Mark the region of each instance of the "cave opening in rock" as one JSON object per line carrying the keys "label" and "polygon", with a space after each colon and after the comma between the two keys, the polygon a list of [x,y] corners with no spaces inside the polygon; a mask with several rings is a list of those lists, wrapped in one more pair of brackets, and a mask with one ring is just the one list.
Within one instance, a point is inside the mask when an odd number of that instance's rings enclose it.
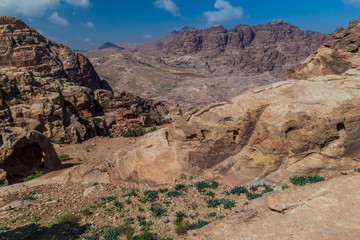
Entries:
{"label": "cave opening in rock", "polygon": [[0,147],[4,144],[2,135],[0,135]]}
{"label": "cave opening in rock", "polygon": [[7,173],[7,181],[11,184],[22,182],[24,178],[31,174],[35,173],[36,170],[44,170],[44,163],[43,158],[44,154],[42,148],[37,144],[28,144],[26,146],[14,149],[13,153],[5,159],[4,164],[4,169]]}
{"label": "cave opening in rock", "polygon": [[337,131],[346,130],[344,123],[338,123],[336,127],[337,129]]}

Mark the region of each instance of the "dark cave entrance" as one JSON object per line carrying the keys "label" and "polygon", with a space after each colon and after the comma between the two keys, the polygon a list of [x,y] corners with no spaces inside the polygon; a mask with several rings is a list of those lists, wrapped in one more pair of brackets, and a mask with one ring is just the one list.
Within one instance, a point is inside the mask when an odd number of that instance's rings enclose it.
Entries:
{"label": "dark cave entrance", "polygon": [[28,144],[26,146],[14,149],[13,153],[5,159],[3,168],[7,173],[7,179],[11,185],[12,184],[22,182],[24,178],[31,174],[35,173],[36,170],[44,170],[44,163],[43,156],[44,156],[42,148],[37,144]]}

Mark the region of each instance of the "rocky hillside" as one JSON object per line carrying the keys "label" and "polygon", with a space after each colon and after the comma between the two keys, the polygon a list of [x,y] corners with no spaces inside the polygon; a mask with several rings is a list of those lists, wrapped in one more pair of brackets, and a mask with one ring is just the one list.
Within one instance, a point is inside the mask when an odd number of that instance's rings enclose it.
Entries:
{"label": "rocky hillside", "polygon": [[310,54],[314,51],[328,38],[328,34],[323,34],[311,31],[303,31],[295,26],[279,20],[275,20],[265,25],[249,26],[251,25],[238,25],[232,29],[226,30],[222,25],[217,25],[207,29],[202,30],[196,29],[189,29],[181,31],[171,43],[166,48],[165,52],[169,55],[190,55],[199,54],[204,57],[214,57],[220,55],[225,55],[229,58],[226,64],[247,71],[263,72],[272,71],[286,70],[287,67],[302,61]]}
{"label": "rocky hillside", "polygon": [[344,29],[339,29],[336,34],[327,41],[318,49],[312,54],[302,63],[292,69],[287,78],[290,79],[304,79],[315,76],[334,74],[341,74],[350,69],[360,67],[360,55],[359,51],[360,37],[360,18],[355,20],[351,21],[348,27]]}
{"label": "rocky hillside", "polygon": [[106,163],[98,162],[92,165],[82,165],[72,171],[71,180],[80,181],[98,176],[110,182],[116,183],[122,180],[140,181],[155,184],[173,183],[182,179],[192,179],[196,178],[215,179],[227,184],[239,184],[263,182],[274,182],[279,183],[290,176],[299,174],[320,173],[352,169],[358,166],[359,157],[360,95],[358,85],[360,74],[357,70],[348,70],[345,75],[317,77],[301,81],[296,80],[279,82],[268,86],[256,88],[227,102],[214,104],[175,121],[171,126],[148,135],[129,148],[119,150],[111,155]]}

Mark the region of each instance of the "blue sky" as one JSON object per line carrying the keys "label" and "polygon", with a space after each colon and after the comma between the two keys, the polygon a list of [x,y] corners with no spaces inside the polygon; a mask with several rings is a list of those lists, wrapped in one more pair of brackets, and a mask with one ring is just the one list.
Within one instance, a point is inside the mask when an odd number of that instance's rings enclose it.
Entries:
{"label": "blue sky", "polygon": [[134,42],[139,43],[163,37],[174,30],[186,26],[193,26],[199,28],[205,28],[215,24],[220,24],[229,29],[238,24],[265,24],[273,19],[280,19],[298,26],[304,30],[308,29],[323,32],[332,32],[339,26],[346,26],[350,20],[360,17],[360,0],[305,0],[299,1],[287,0],[154,0],[40,0],[0,0],[0,14],[16,16],[51,39],[69,46],[73,49],[93,49],[108,41],[116,43],[121,42]]}

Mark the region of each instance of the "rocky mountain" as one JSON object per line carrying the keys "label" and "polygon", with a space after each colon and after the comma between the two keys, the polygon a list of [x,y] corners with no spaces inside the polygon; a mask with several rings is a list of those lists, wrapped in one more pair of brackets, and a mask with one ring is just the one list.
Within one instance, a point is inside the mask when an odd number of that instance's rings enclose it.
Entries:
{"label": "rocky mountain", "polygon": [[270,84],[283,79],[290,68],[301,62],[327,39],[330,35],[309,31],[302,31],[297,27],[279,20],[275,20],[265,25],[252,26],[246,25],[239,25],[228,31],[220,25],[202,30],[191,28],[183,28],[178,32],[174,32],[165,38],[147,43],[134,47],[129,47],[122,51],[116,50],[95,50],[84,53],[90,60],[101,77],[108,80],[110,84],[115,90],[123,88],[128,91],[141,96],[154,98],[161,100],[179,102],[183,108],[195,106],[201,106],[211,103],[230,99],[255,86]]}
{"label": "rocky mountain", "polygon": [[221,55],[230,56],[227,63],[235,67],[249,71],[262,72],[284,70],[289,66],[303,60],[314,51],[328,38],[328,34],[323,34],[311,31],[304,31],[295,26],[279,20],[275,20],[265,25],[249,26],[251,25],[238,25],[232,29],[227,30],[220,24],[204,30],[194,29],[182,30],[171,43],[166,48],[165,52],[169,55],[190,55],[199,54],[204,57],[213,57]]}
{"label": "rocky mountain", "polygon": [[359,41],[360,37],[360,18],[350,22],[347,28],[343,29],[338,29],[336,34],[333,36],[303,62],[295,67],[289,72],[288,79],[303,79],[315,76],[333,74],[341,74],[350,69],[360,67]]}

